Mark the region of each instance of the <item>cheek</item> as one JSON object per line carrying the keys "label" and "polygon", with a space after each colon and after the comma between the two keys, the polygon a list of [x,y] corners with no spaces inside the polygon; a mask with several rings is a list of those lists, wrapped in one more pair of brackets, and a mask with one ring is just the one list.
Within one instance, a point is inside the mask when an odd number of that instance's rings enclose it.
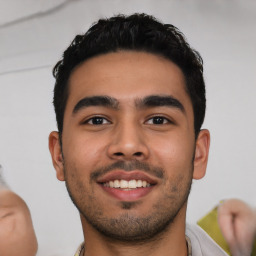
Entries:
{"label": "cheek", "polygon": [[66,161],[72,161],[72,163],[76,165],[78,169],[82,166],[85,168],[90,168],[90,166],[95,166],[99,161],[100,158],[101,160],[105,150],[104,142],[101,138],[80,136],[79,134],[76,134],[76,136],[68,137],[70,138],[65,141],[65,145],[63,145],[63,152],[65,160]]}
{"label": "cheek", "polygon": [[169,167],[182,168],[190,166],[191,166],[193,157],[194,149],[194,143],[188,139],[184,139],[185,137],[174,136],[173,138],[167,139],[158,139],[156,143],[152,143],[151,150],[152,148],[152,154],[156,159],[156,160],[160,165],[164,165],[165,170],[171,168]]}

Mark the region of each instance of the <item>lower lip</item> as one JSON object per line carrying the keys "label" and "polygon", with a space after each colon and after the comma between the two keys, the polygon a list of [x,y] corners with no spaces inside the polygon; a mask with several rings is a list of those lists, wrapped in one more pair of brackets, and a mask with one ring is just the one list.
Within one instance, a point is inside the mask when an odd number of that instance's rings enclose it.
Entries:
{"label": "lower lip", "polygon": [[154,186],[152,186],[144,188],[139,188],[128,190],[117,189],[103,186],[104,185],[101,185],[102,189],[115,198],[124,201],[134,201],[139,199],[145,196],[151,191]]}

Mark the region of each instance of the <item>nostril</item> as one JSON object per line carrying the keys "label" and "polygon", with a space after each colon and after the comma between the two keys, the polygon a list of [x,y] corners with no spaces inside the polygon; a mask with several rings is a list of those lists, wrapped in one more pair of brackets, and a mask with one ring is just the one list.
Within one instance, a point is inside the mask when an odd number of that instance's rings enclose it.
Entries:
{"label": "nostril", "polygon": [[[116,156],[124,156],[125,154],[121,152],[117,152],[113,154]],[[132,155],[134,156],[141,156],[144,154],[141,152],[137,152]]]}
{"label": "nostril", "polygon": [[136,156],[141,156],[142,154],[142,152],[137,152],[133,154]]}
{"label": "nostril", "polygon": [[120,152],[116,152],[115,155],[118,156],[123,156],[124,154]]}

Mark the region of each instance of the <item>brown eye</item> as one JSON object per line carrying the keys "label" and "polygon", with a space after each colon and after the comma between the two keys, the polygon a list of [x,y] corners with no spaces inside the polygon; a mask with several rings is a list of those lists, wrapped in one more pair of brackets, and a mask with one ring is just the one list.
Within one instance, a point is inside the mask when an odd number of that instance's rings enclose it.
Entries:
{"label": "brown eye", "polygon": [[153,124],[163,124],[165,120],[163,117],[154,117],[153,120]]}
{"label": "brown eye", "polygon": [[160,125],[170,123],[170,122],[167,118],[160,116],[156,116],[151,118],[145,123],[149,124]]}
{"label": "brown eye", "polygon": [[99,125],[108,124],[109,122],[108,120],[102,117],[95,117],[91,118],[84,123],[86,123],[92,125]]}

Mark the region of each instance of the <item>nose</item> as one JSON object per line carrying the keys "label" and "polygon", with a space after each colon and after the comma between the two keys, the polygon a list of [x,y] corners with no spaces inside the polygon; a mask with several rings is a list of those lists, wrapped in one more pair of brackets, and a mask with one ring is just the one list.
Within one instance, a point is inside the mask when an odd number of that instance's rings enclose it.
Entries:
{"label": "nose", "polygon": [[146,143],[145,144],[146,139],[144,134],[142,130],[140,128],[135,125],[119,124],[121,125],[118,125],[114,132],[113,136],[109,145],[107,151],[108,156],[112,159],[119,160],[144,160],[148,158],[149,154],[149,149]]}

